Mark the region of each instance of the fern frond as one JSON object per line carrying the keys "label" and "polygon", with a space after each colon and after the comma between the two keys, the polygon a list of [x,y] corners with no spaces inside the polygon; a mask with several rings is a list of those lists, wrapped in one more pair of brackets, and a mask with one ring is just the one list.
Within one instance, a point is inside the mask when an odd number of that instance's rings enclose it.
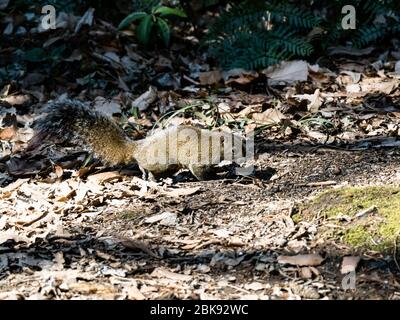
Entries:
{"label": "fern frond", "polygon": [[[329,0],[311,1],[306,0],[294,1],[283,1],[275,0],[267,1],[245,0],[238,3],[232,4],[230,8],[220,14],[216,21],[209,29],[204,41],[208,48],[209,54],[225,69],[239,67],[247,69],[253,69],[262,68],[285,59],[306,57],[314,53],[314,46],[324,51],[327,47],[351,43],[356,47],[363,47],[392,35],[400,34],[400,0]],[[340,10],[347,4],[353,5],[356,9],[356,29],[344,30],[342,24],[343,15]],[[317,37],[307,36],[314,30]]]}
{"label": "fern frond", "polygon": [[383,37],[386,33],[387,31],[385,27],[384,26],[368,25],[364,25],[358,30],[357,31],[355,35],[355,40],[353,41],[353,45],[357,47],[361,47],[365,46],[378,39]]}
{"label": "fern frond", "polygon": [[228,11],[222,13],[214,25],[210,27],[206,40],[210,56],[214,57],[224,69],[234,68],[238,67],[248,69],[262,68],[296,56],[302,57],[311,54],[313,48],[304,38],[299,36],[300,31],[310,29],[319,23],[319,18],[310,12],[286,2],[274,1],[248,1],[233,5]]}

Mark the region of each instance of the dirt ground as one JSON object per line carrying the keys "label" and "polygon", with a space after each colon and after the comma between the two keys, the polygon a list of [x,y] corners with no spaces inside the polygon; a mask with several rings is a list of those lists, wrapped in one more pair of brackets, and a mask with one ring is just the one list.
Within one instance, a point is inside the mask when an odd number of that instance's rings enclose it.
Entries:
{"label": "dirt ground", "polygon": [[[294,222],[292,218],[299,205],[323,190],[350,185],[398,185],[400,180],[400,151],[392,148],[351,151],[342,149],[312,148],[293,146],[280,149],[268,145],[255,161],[256,171],[255,176],[199,182],[189,179],[185,182],[173,183],[169,181],[154,183],[141,180],[135,171],[104,171],[84,179],[72,177],[63,182],[49,183],[40,179],[20,179],[2,190],[0,225],[3,229],[0,250],[0,297],[16,299],[254,299],[396,299],[400,297],[399,270],[393,254],[385,254],[368,250],[356,251],[342,242],[327,238],[320,231],[328,222],[320,220]],[[341,261],[346,254],[362,257],[356,272],[355,288],[347,290],[342,287]],[[324,260],[314,265],[301,266],[279,263],[282,255],[317,254]]]}
{"label": "dirt ground", "polygon": [[[346,221],[364,222],[363,236],[369,236],[368,220],[384,221],[382,206],[356,208],[356,217],[345,214],[328,216],[316,206],[310,212],[304,209],[323,192],[344,190],[348,187],[393,186],[397,195],[386,199],[385,205],[396,199],[394,221],[400,221],[400,124],[400,42],[396,33],[387,41],[381,37],[360,47],[339,41],[327,50],[313,53],[308,62],[296,53],[292,60],[250,71],[239,68],[222,70],[205,50],[203,39],[213,20],[231,6],[224,2],[213,10],[204,8],[196,14],[197,26],[188,20],[171,26],[171,46],[148,48],[138,41],[139,21],[134,21],[131,30],[118,30],[118,24],[129,14],[130,8],[86,7],[93,1],[84,1],[71,12],[59,11],[56,29],[40,30],[43,11],[32,0],[20,7],[16,1],[0,1],[1,46],[0,51],[0,299],[400,299],[400,257],[398,250],[400,222],[393,231],[393,244],[381,250],[349,244],[345,236]],[[37,121],[54,107],[54,103],[65,103],[69,99],[76,99],[92,110],[108,115],[133,140],[143,139],[156,130],[174,125],[190,125],[209,130],[222,130],[246,135],[255,132],[256,159],[247,161],[257,169],[252,176],[220,175],[217,180],[197,181],[186,172],[157,182],[144,181],[137,167],[106,167],[84,151],[88,146],[67,145],[73,141],[45,141],[36,138],[36,148],[27,148],[35,135]],[[381,29],[396,32],[393,11],[387,11],[387,19],[378,11],[367,18],[380,24],[392,21],[393,27]],[[316,27],[303,35],[318,37],[330,31]],[[330,16],[324,7],[319,16]],[[373,31],[370,40],[381,34]]]}

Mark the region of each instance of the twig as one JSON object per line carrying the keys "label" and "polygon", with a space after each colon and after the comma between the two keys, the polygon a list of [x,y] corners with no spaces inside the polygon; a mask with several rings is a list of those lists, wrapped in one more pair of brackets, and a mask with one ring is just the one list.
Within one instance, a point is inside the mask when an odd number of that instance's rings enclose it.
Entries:
{"label": "twig", "polygon": [[297,184],[297,186],[313,187],[318,186],[326,186],[335,185],[338,183],[335,181],[322,181],[320,182],[313,182],[302,184]]}
{"label": "twig", "polygon": [[399,236],[399,234],[398,232],[394,240],[394,253],[393,255],[395,263],[399,271],[400,271],[400,267],[396,257],[397,255],[397,240]]}
{"label": "twig", "polygon": [[30,226],[31,225],[38,221],[47,216],[48,212],[45,212],[36,218],[30,221],[26,222],[17,222],[15,223],[24,227]]}
{"label": "twig", "polygon": [[240,288],[240,287],[229,284],[225,285],[228,287],[230,287],[238,291],[242,292],[246,294],[250,294],[250,291]]}

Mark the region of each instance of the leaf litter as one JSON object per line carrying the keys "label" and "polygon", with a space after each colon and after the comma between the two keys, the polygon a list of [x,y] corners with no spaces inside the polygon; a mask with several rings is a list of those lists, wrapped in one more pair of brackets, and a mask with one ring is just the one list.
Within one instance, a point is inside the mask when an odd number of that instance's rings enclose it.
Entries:
{"label": "leaf litter", "polygon": [[[328,239],[321,231],[326,226],[337,228],[334,222],[318,219],[311,221],[297,220],[297,206],[325,189],[364,185],[396,185],[400,182],[398,140],[400,126],[399,56],[395,51],[383,61],[373,53],[374,48],[354,50],[339,47],[331,48],[332,62],[330,66],[311,65],[304,61],[291,61],[256,72],[237,69],[221,72],[188,50],[177,47],[157,56],[140,49],[109,24],[97,18],[92,8],[78,17],[62,12],[57,19],[57,29],[53,31],[38,30],[47,41],[32,39],[33,50],[22,47],[26,61],[43,61],[39,66],[33,64],[27,69],[21,68],[15,82],[5,83],[0,90],[1,143],[0,168],[0,299],[158,299],[167,298],[190,299],[311,299],[387,298],[399,296],[398,276],[395,257],[379,252],[356,252],[348,245]],[[257,157],[254,161],[256,168],[254,176],[198,182],[186,176],[156,183],[142,180],[138,168],[104,168],[75,147],[47,147],[24,153],[33,134],[33,122],[44,112],[44,101],[73,97],[92,103],[92,107],[114,118],[133,139],[144,138],[150,130],[166,123],[193,124],[209,128],[240,129],[244,132],[256,130]],[[354,271],[360,279],[356,292],[350,292],[340,287],[342,275]],[[14,26],[9,24],[2,34],[12,37],[4,40],[1,58],[20,44],[12,41]],[[374,209],[359,210],[360,216],[371,216]],[[84,45],[79,39],[90,34],[92,41]],[[266,75],[269,88],[258,89]],[[62,43],[70,45],[65,55],[56,53],[63,50]],[[44,53],[55,48],[53,57]],[[10,72],[1,61],[0,69]],[[66,70],[60,78],[58,70]]]}

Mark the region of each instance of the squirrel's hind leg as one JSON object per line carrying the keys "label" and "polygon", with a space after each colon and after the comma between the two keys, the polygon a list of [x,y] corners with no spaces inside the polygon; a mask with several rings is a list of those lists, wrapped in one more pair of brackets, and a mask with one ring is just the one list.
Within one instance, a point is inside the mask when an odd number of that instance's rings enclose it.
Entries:
{"label": "squirrel's hind leg", "polygon": [[153,167],[149,169],[146,169],[139,165],[140,170],[143,174],[143,179],[155,182],[159,179],[162,179],[170,177],[180,169],[181,167],[177,165],[161,166],[155,168]]}
{"label": "squirrel's hind leg", "polygon": [[199,180],[206,180],[211,178],[215,172],[215,168],[209,165],[204,165],[190,164],[189,163],[188,168],[193,175],[194,176]]}
{"label": "squirrel's hind leg", "polygon": [[141,166],[139,164],[139,168],[142,173],[142,179],[146,181],[149,181],[156,182],[156,179],[152,172],[145,169]]}

